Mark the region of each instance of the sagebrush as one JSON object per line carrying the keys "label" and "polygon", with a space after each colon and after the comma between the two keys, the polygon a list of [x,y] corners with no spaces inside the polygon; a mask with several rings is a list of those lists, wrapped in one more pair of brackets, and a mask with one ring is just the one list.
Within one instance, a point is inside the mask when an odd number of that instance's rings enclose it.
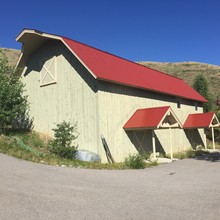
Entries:
{"label": "sagebrush", "polygon": [[125,162],[124,162],[127,167],[134,169],[144,169],[146,165],[145,161],[144,160],[143,156],[142,156],[139,154],[130,154],[129,156],[125,158]]}

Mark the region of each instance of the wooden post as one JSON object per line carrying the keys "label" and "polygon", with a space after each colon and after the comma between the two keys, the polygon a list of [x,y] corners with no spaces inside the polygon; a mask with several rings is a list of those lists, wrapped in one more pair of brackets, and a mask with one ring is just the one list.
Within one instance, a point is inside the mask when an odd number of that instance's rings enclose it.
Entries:
{"label": "wooden post", "polygon": [[214,131],[214,127],[210,128],[212,129],[212,139],[213,149],[215,149],[215,142]]}
{"label": "wooden post", "polygon": [[156,153],[155,140],[155,134],[153,128],[152,131],[152,138],[153,152],[153,159],[156,159]]}
{"label": "wooden post", "polygon": [[173,159],[173,149],[172,138],[172,134],[171,127],[169,128],[169,132],[170,146],[170,155],[172,161]]}
{"label": "wooden post", "polygon": [[205,150],[207,150],[207,145],[206,134],[204,132],[204,142]]}

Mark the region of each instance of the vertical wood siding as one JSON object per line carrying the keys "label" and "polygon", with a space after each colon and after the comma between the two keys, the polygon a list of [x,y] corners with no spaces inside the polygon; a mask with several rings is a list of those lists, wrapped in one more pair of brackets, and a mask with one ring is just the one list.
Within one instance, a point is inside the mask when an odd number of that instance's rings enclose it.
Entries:
{"label": "vertical wood siding", "polygon": [[[78,130],[80,134],[76,141],[81,149],[86,149],[93,152],[99,153],[99,149],[97,147],[97,110],[95,84],[95,80],[90,75],[65,47],[62,44],[55,41],[49,41],[38,49],[31,57],[28,63],[27,68],[22,77],[23,81],[26,85],[27,94],[29,98],[31,114],[34,118],[34,129],[49,135],[53,135],[52,130],[56,125],[64,120],[69,121],[73,123],[77,122]],[[53,56],[56,56],[57,74],[57,83],[44,86],[40,86],[40,72],[42,68],[42,60],[52,59]]]}
{"label": "vertical wood siding", "polygon": [[[91,75],[73,55],[61,42],[55,41],[48,41],[31,55],[22,77],[23,81],[26,85],[27,94],[29,98],[30,106],[30,112],[34,119],[35,130],[49,135],[53,135],[52,130],[56,125],[64,120],[74,123],[78,123],[79,136],[76,142],[78,143],[80,149],[85,149],[100,154],[103,162],[107,161],[103,147],[101,142],[100,135],[104,136],[111,152],[116,161],[123,161],[126,156],[130,153],[135,153],[138,151],[152,151],[151,132],[150,130],[145,131],[127,132],[122,128],[137,108],[143,108],[165,106],[170,105],[179,119],[183,123],[189,113],[195,113],[194,102],[182,100],[181,109],[177,109],[176,98],[165,95],[150,92],[111,83],[95,80]],[[42,67],[44,61],[50,61],[55,55],[56,59],[57,82],[49,85],[40,86],[40,74]],[[193,143],[190,138],[190,134],[181,129],[172,129],[174,151],[183,150],[191,147]],[[169,153],[169,130],[155,130],[156,138],[156,150],[165,153]],[[202,128],[199,133],[195,131],[195,144],[199,137],[204,137]],[[202,107],[200,106],[197,112],[202,112]]]}
{"label": "vertical wood siding", "polygon": [[[164,106],[170,105],[179,119],[183,123],[189,113],[195,113],[195,107],[193,101],[182,100],[181,109],[177,108],[176,98],[161,94],[154,93],[111,83],[105,82],[99,82],[99,107],[100,117],[99,124],[100,130],[106,139],[113,156],[116,160],[121,161],[130,153],[136,153],[142,150],[140,144],[141,140],[146,152],[147,151],[152,150],[151,130],[147,130],[144,137],[144,131],[133,131],[126,132],[123,128],[124,125],[134,112],[139,108],[144,108]],[[174,148],[174,152],[185,150],[192,147],[189,137],[183,129],[172,129],[172,139]],[[156,151],[163,153],[169,153],[170,149],[169,144],[169,129],[161,129],[155,130],[156,140]],[[203,135],[203,130],[201,129],[195,138],[195,143],[202,143]],[[202,112],[202,107],[199,108],[197,112]]]}

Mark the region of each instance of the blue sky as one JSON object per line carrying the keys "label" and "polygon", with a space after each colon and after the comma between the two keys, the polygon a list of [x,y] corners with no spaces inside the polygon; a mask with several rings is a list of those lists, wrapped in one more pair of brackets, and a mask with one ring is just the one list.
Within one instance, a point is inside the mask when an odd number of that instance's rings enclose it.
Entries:
{"label": "blue sky", "polygon": [[160,61],[164,62],[195,61],[213,64],[220,65],[220,0],[187,0],[183,1],[173,0],[89,0],[65,0],[59,1],[41,0],[35,1],[19,0],[7,0],[0,3],[1,10],[0,17],[0,47],[20,49],[22,44],[15,42],[16,36],[21,32],[23,28],[29,28],[51,33],[65,36],[117,55],[133,61]]}

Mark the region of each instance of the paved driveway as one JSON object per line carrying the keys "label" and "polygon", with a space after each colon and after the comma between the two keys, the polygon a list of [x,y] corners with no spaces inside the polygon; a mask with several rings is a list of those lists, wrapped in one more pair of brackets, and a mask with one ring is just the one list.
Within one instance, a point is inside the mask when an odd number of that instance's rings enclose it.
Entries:
{"label": "paved driveway", "polygon": [[5,220],[20,219],[24,220],[41,219],[51,219],[55,220],[68,219],[93,219],[97,220],[114,219],[188,219],[205,219],[212,220],[220,219],[220,162],[213,162],[206,160],[187,159],[143,170],[129,170],[117,171],[80,169],[50,166],[23,161],[1,154],[0,155],[0,219]]}

